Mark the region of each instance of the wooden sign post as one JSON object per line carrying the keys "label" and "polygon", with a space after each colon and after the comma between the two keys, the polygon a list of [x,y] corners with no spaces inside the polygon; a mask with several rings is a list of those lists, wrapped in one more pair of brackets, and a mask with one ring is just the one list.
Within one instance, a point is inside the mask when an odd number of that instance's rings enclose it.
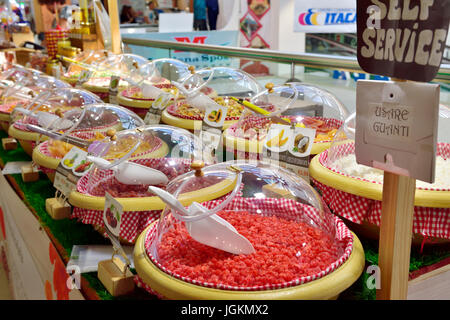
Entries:
{"label": "wooden sign post", "polygon": [[[404,81],[409,80],[424,82],[429,82],[435,77],[441,62],[448,30],[450,9],[450,1],[366,0],[357,0],[358,62],[363,70],[370,73],[395,77],[393,82],[358,81],[357,98],[355,154],[358,163],[384,170],[383,192],[379,246],[379,262],[381,286],[377,293],[377,299],[407,299],[408,281],[414,212],[416,178],[428,182],[434,182],[434,178],[439,97],[439,86]],[[429,101],[420,95],[426,95]]]}
{"label": "wooden sign post", "polygon": [[108,0],[108,8],[110,19],[111,39],[112,47],[112,51],[114,54],[118,54],[122,53],[121,44],[120,25],[118,5],[118,1],[116,0]]}

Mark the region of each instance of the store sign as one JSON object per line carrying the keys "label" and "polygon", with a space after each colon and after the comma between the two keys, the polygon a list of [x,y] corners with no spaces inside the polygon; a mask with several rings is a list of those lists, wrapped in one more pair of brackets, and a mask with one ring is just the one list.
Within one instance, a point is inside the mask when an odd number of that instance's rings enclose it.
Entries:
{"label": "store sign", "polygon": [[431,183],[434,183],[439,104],[439,85],[413,82],[393,82],[362,80],[357,82],[357,98],[355,154],[358,163],[400,175],[407,176]]}
{"label": "store sign", "polygon": [[422,1],[398,0],[394,1],[380,0],[357,0],[357,26],[358,48],[357,56],[359,64],[363,70],[369,73],[378,74],[403,79],[426,82],[433,80],[440,66],[446,42],[450,16],[450,0],[432,0]]}
{"label": "store sign", "polygon": [[[143,56],[149,59],[157,59],[170,57],[184,62],[193,66],[197,69],[221,66],[232,67],[239,68],[239,61],[230,57],[174,50],[170,50],[170,53],[165,49],[128,45],[133,53]],[[185,43],[191,43],[224,46],[238,46],[238,31],[222,31],[218,30],[213,32],[207,31],[187,32],[147,33],[143,34],[135,33],[131,34],[133,38],[156,40],[171,41]]]}
{"label": "store sign", "polygon": [[356,0],[343,0],[336,2],[331,2],[328,0],[296,0],[294,10],[294,32],[319,33],[339,33],[343,32],[348,33],[352,33],[356,32]]}

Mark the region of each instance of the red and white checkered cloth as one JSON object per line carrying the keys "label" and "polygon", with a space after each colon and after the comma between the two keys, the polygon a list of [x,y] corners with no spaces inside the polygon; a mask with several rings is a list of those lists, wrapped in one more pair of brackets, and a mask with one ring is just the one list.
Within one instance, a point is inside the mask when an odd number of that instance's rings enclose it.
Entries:
{"label": "red and white checkered cloth", "polygon": [[[279,284],[268,284],[264,286],[244,287],[237,287],[220,284],[213,284],[199,281],[173,273],[158,262],[151,252],[152,245],[157,236],[158,223],[148,230],[145,236],[145,249],[148,256],[153,263],[164,272],[173,277],[189,283],[209,288],[240,291],[250,291],[273,290],[291,287],[310,282],[321,278],[331,273],[340,267],[349,257],[353,248],[353,235],[341,219],[326,212],[326,218],[324,222],[321,226],[330,229],[335,235],[335,239],[343,250],[341,256],[324,270],[318,273],[308,276],[303,277],[287,282]],[[246,211],[253,214],[258,214],[262,211],[268,216],[274,215],[296,220],[311,219],[316,222],[321,221],[321,213],[316,209],[308,205],[304,204],[288,199],[273,199],[269,198],[261,199],[236,197],[228,204],[224,210],[231,210],[235,211],[239,210]],[[154,294],[160,295],[153,290],[138,275],[135,279],[136,284]],[[205,207],[210,208],[214,207],[223,200],[216,200],[203,203]]]}
{"label": "red and white checkered cloth", "polygon": [[[148,210],[146,211],[129,211],[123,213],[119,237],[133,244],[137,237],[146,227],[159,218],[161,210]],[[129,160],[149,167],[156,168],[166,174],[171,181],[177,176],[190,171],[191,160],[187,159],[162,158],[156,159],[139,159]],[[98,170],[97,172],[91,171],[79,180],[77,186],[77,191],[86,195],[92,195],[92,190],[100,183],[105,184],[113,178],[113,170]],[[78,207],[74,207],[71,217],[78,219],[83,223],[103,227],[103,210],[92,210]]]}
{"label": "red and white checkered cloth", "polygon": [[[355,195],[351,193],[335,189],[311,178],[314,185],[321,191],[323,199],[334,213],[358,224],[362,224],[365,219],[370,223],[380,226],[381,222],[381,212],[382,202]],[[415,206],[414,211],[413,232],[424,236],[440,238],[446,239],[450,239],[450,208],[436,208]],[[331,167],[328,160],[329,150],[326,150],[319,155],[319,163],[323,166],[334,172],[350,178],[378,184],[377,182],[357,177],[351,177]],[[347,143],[334,150],[334,156],[339,157],[354,153],[354,143]],[[446,158],[450,158],[450,144],[446,143],[438,143],[437,148],[437,155]],[[432,189],[418,188],[426,190],[448,191],[450,200],[450,190]]]}

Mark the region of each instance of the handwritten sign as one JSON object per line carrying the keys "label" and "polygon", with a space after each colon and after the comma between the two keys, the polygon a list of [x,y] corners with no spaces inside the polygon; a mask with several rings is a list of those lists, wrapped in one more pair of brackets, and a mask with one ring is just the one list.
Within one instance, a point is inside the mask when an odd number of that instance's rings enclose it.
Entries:
{"label": "handwritten sign", "polygon": [[357,96],[355,153],[357,162],[361,164],[428,182],[434,182],[435,159],[436,151],[439,103],[439,85],[434,84],[361,80],[357,84]]}
{"label": "handwritten sign", "polygon": [[369,73],[416,81],[429,82],[434,78],[439,68],[445,48],[450,16],[450,0],[424,0],[420,1],[402,0],[357,0],[357,26],[358,48],[357,56],[359,64],[363,70]]}

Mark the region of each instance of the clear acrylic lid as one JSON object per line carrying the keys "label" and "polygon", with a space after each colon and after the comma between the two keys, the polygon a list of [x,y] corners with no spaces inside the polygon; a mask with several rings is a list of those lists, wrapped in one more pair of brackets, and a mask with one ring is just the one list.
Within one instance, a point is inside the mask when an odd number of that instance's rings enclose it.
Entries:
{"label": "clear acrylic lid", "polygon": [[[67,83],[54,77],[48,76],[41,73],[31,71],[30,69],[20,67],[8,70],[7,75],[4,74],[4,78],[0,82],[0,88],[3,88],[2,95],[3,101],[10,99],[26,99],[30,97],[33,97],[43,92],[54,89],[61,88],[70,88],[71,86]],[[28,93],[32,92],[32,94]]]}
{"label": "clear acrylic lid", "polygon": [[110,85],[110,81],[112,76],[120,77],[119,87],[126,87],[130,84],[126,80],[132,80],[132,75],[138,73],[141,66],[148,63],[148,59],[138,55],[130,54],[116,54],[108,56],[107,58],[91,64],[95,71],[90,76],[89,80],[83,85],[86,86],[108,88]]}
{"label": "clear acrylic lid", "polygon": [[159,59],[151,60],[140,66],[139,70],[136,71],[131,74],[131,77],[135,82],[140,83],[143,81],[147,81],[149,83],[157,85],[166,84],[172,81],[181,81],[191,74],[190,65],[187,64],[179,60],[168,58],[161,58]]}
{"label": "clear acrylic lid", "polygon": [[[90,142],[97,141],[108,141],[110,136],[121,130],[133,129],[144,125],[143,120],[133,112],[125,108],[110,104],[96,103],[73,109],[68,111],[60,118],[56,118],[54,122],[51,124],[48,145],[48,152],[52,157],[61,158],[74,146],[87,150]],[[61,133],[60,127],[68,128]]]}
{"label": "clear acrylic lid", "polygon": [[[15,107],[12,114],[12,119],[15,124],[19,123],[23,125],[28,123],[37,125],[46,128],[52,123],[51,119],[56,115],[59,117],[66,112],[72,109],[95,103],[101,103],[101,100],[95,95],[87,91],[70,87],[68,88],[60,88],[44,91],[32,98],[25,100]],[[69,129],[68,125],[63,129]]]}
{"label": "clear acrylic lid", "polygon": [[252,140],[255,139],[260,140],[264,139],[270,126],[273,122],[270,117],[275,116],[304,127],[316,130],[316,135],[315,142],[330,142],[347,117],[348,112],[346,108],[335,96],[328,92],[317,87],[300,83],[290,83],[280,86],[274,86],[270,83],[266,85],[266,90],[254,96],[250,102],[259,107],[264,109],[269,112],[268,116],[250,110],[246,108],[238,123],[230,129],[234,136]]}
{"label": "clear acrylic lid", "polygon": [[179,91],[172,83],[172,81],[182,81],[189,73],[190,75],[189,65],[178,60],[167,58],[162,58],[160,59],[155,59],[140,66],[139,69],[135,70],[129,75],[125,77],[131,85],[120,93],[125,97],[132,99],[155,99],[163,92],[170,93],[173,99],[179,98]]}
{"label": "clear acrylic lid", "polygon": [[[173,180],[165,187],[169,195],[154,189],[149,189],[160,196],[167,204],[158,223],[156,236],[150,247],[150,251],[157,263],[170,270],[176,257],[169,253],[182,247],[186,257],[209,254],[213,257],[218,258],[232,254],[250,254],[279,245],[279,249],[289,251],[301,261],[302,248],[314,244],[310,243],[300,243],[294,245],[287,240],[291,235],[288,230],[283,231],[283,226],[292,225],[299,233],[302,228],[327,239],[329,244],[336,244],[334,218],[320,196],[308,183],[284,169],[262,162],[229,161],[194,170]],[[264,234],[265,239],[261,242],[257,239],[259,234]],[[186,259],[184,263],[194,263]],[[173,252],[176,256],[180,252]]]}
{"label": "clear acrylic lid", "polygon": [[[215,159],[211,151],[203,147],[201,141],[191,133],[186,130],[166,125],[147,125],[134,129],[117,132],[115,136],[96,145],[91,145],[89,152],[96,157],[91,159],[95,164],[87,178],[87,193],[97,196],[104,196],[106,191],[116,197],[145,197],[152,196],[147,190],[149,185],[158,185],[162,186],[176,177],[189,171],[192,159],[199,159],[208,164],[214,163]],[[129,169],[125,166],[136,166],[136,175],[120,176],[121,172]],[[156,181],[151,180],[154,176]],[[158,179],[162,176],[163,180]]]}
{"label": "clear acrylic lid", "polygon": [[215,67],[211,68],[208,68],[197,70],[183,81],[184,86],[189,90],[196,90],[201,89],[203,93],[208,95],[209,91],[215,91],[216,95],[224,97],[231,96],[239,98],[251,98],[262,91],[264,91],[262,87],[254,77],[245,72],[238,69],[227,67]]}
{"label": "clear acrylic lid", "polygon": [[73,58],[74,62],[70,63],[66,71],[62,77],[73,80],[77,80],[83,70],[87,69],[87,67],[95,66],[100,64],[113,55],[113,53],[105,50],[87,50],[80,53]]}

